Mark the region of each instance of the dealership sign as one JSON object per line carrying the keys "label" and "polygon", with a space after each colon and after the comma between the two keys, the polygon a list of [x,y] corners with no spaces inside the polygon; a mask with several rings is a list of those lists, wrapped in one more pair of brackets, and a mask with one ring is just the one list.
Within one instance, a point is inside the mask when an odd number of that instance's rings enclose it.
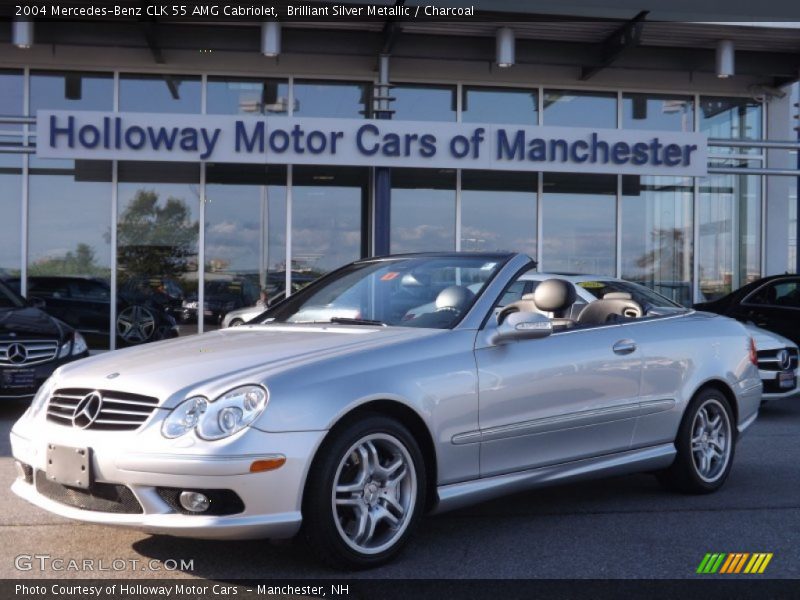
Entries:
{"label": "dealership sign", "polygon": [[705,135],[694,133],[563,127],[381,120],[202,115],[92,112],[86,111],[38,111],[36,153],[40,158],[157,161],[204,161],[222,163],[298,164],[484,169],[497,170],[704,176],[707,168],[707,145]]}

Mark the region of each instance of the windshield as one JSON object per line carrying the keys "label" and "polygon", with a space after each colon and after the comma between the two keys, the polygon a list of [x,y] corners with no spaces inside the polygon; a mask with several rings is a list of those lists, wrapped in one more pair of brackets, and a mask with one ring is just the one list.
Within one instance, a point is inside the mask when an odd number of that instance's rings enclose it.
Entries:
{"label": "windshield", "polygon": [[25,306],[25,301],[8,287],[4,283],[0,282],[0,309],[9,308],[19,308]]}
{"label": "windshield", "polygon": [[618,292],[629,293],[632,299],[644,307],[651,308],[684,308],[678,304],[644,286],[632,282],[613,280],[604,280],[602,281],[592,280],[579,282],[577,284],[598,299],[603,298],[606,294]]}
{"label": "windshield", "polygon": [[426,257],[419,256],[368,261],[351,264],[312,284],[265,314],[261,322],[312,323],[345,323],[413,327],[448,328],[454,326],[472,305],[473,301],[499,269],[507,257],[479,256],[448,256]]}

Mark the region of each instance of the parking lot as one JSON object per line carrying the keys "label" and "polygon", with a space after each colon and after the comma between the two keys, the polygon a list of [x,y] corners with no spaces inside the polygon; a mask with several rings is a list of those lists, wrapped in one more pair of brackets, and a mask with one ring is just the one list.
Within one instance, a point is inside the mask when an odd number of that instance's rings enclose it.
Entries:
{"label": "parking lot", "polygon": [[[408,548],[396,562],[376,570],[344,576],[374,578],[691,578],[707,552],[774,552],[764,577],[800,578],[800,492],[800,400],[782,400],[766,405],[759,420],[738,445],[732,475],[722,491],[711,496],[691,497],[664,492],[651,475],[637,475],[528,492],[439,516],[425,518]],[[175,539],[75,523],[51,515],[16,498],[8,489],[15,475],[7,433],[26,405],[6,403],[0,407],[0,566],[0,578],[87,577],[155,578],[198,577],[219,580],[242,578],[329,578],[343,575],[318,565],[302,542],[217,542]],[[40,568],[41,559],[32,559],[31,570],[19,570],[21,555],[92,561],[96,568],[124,560],[125,568],[97,573]],[[167,570],[173,561],[189,563],[191,568]]]}

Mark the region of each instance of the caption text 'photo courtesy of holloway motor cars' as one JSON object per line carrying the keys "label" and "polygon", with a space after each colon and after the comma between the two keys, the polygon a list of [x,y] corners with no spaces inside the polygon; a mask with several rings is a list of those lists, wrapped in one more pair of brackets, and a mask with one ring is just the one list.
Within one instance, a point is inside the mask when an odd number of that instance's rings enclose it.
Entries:
{"label": "caption text 'photo courtesy of holloway motor cars'", "polygon": [[428,253],[359,260],[320,278],[241,326],[119,350],[61,366],[39,389],[29,408],[12,429],[11,442],[19,473],[12,491],[41,508],[73,519],[178,536],[227,539],[288,538],[302,532],[323,561],[345,569],[380,565],[398,554],[425,511],[444,511],[527,488],[586,477],[652,471],[667,487],[702,495],[722,487],[733,464],[737,439],[755,422],[763,396],[754,334],[734,319],[685,308],[635,283],[537,273],[530,257],[513,253]]}

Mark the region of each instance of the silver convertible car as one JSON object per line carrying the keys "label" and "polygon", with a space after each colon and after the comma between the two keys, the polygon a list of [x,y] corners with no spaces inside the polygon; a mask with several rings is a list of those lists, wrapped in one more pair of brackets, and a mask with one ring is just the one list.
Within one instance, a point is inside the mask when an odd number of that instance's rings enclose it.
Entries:
{"label": "silver convertible car", "polygon": [[[108,353],[63,366],[45,383],[10,435],[18,473],[12,490],[31,503],[57,514],[84,521],[133,528],[152,533],[205,538],[288,538],[302,530],[319,556],[342,568],[363,568],[386,562],[400,550],[424,512],[448,510],[499,495],[557,482],[636,471],[656,472],[665,484],[691,494],[718,490],[730,472],[737,438],[757,417],[762,391],[753,341],[739,322],[690,310],[650,313],[627,295],[611,294],[572,314],[576,286],[556,276],[538,284],[534,292],[504,304],[511,287],[535,265],[527,255],[446,253],[395,256],[357,261],[324,277],[267,311],[253,324]],[[431,309],[406,317],[410,309],[427,304]]]}

